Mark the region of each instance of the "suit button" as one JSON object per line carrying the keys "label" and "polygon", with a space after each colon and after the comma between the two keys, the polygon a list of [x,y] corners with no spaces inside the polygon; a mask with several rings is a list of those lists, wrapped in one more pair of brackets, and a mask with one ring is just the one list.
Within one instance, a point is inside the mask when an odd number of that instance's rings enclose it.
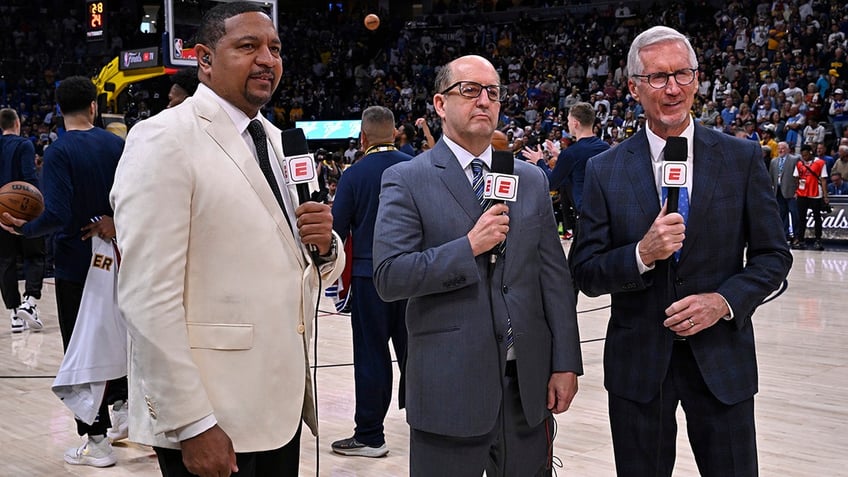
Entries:
{"label": "suit button", "polygon": [[496,337],[497,342],[499,342],[499,343],[503,341],[503,335],[501,334],[497,334]]}
{"label": "suit button", "polygon": [[681,279],[679,278],[675,281],[675,285],[680,286],[682,286],[684,283],[685,282]]}
{"label": "suit button", "polygon": [[305,327],[303,324],[299,324],[297,327],[297,333],[300,334],[304,334],[305,332]]}
{"label": "suit button", "polygon": [[505,285],[502,287],[502,291],[505,295],[506,294],[509,292],[509,287]]}

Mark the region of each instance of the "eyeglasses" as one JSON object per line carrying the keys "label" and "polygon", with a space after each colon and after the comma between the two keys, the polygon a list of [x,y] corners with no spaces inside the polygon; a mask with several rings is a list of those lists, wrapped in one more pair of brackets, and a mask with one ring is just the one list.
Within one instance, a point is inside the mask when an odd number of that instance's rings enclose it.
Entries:
{"label": "eyeglasses", "polygon": [[679,86],[685,86],[690,84],[695,80],[697,70],[693,68],[686,68],[670,73],[659,72],[646,75],[631,75],[632,77],[641,78],[645,78],[650,86],[655,89],[662,89],[666,87],[669,79],[672,75]]}
{"label": "eyeglasses", "polygon": [[497,85],[483,85],[476,82],[468,81],[459,81],[445,89],[439,94],[445,94],[456,87],[461,96],[473,99],[478,98],[485,89],[489,100],[495,102],[500,102],[506,100],[508,92],[507,86]]}

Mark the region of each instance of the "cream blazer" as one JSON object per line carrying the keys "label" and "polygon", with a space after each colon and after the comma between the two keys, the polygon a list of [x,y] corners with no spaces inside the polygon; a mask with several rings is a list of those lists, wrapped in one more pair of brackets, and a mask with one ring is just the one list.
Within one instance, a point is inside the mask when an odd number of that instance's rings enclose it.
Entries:
{"label": "cream blazer", "polygon": [[[182,104],[135,125],[128,135],[111,194],[122,261],[118,286],[118,303],[129,325],[129,439],[144,444],[179,449],[174,431],[213,413],[222,429],[231,437],[236,453],[276,449],[291,440],[302,418],[317,436],[317,424],[310,378],[309,355],[315,303],[319,296],[319,274],[295,239],[254,157],[225,112],[203,89]],[[341,248],[336,261],[319,267],[322,287],[339,277],[345,261]],[[283,158],[280,130],[262,119],[276,157]]]}

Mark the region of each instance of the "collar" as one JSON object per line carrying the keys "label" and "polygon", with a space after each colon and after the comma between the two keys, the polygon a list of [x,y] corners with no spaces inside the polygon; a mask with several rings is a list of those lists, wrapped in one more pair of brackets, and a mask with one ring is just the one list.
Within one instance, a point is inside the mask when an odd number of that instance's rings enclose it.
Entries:
{"label": "collar", "polygon": [[254,119],[259,119],[261,115],[257,114],[254,118],[249,118],[244,112],[237,108],[229,102],[221,97],[213,90],[201,82],[197,89],[205,89],[206,91],[214,100],[225,111],[240,134],[244,135],[250,122]]}
{"label": "collar", "polygon": [[[646,130],[652,162],[662,162],[662,153],[667,141],[661,138],[654,133],[649,126],[646,126]],[[687,160],[691,160],[693,156],[694,123],[690,117],[690,119],[689,123],[681,135],[687,139]]]}
{"label": "collar", "polygon": [[375,144],[368,147],[365,151],[364,156],[368,156],[370,154],[374,153],[392,151],[396,151],[397,149],[394,144],[388,143],[378,143],[380,144]]}
{"label": "collar", "polygon": [[482,160],[488,169],[491,170],[492,149],[490,144],[479,156],[475,156],[460,146],[445,135],[443,135],[443,139],[448,147],[457,159],[462,169],[468,169],[472,161],[476,158]]}

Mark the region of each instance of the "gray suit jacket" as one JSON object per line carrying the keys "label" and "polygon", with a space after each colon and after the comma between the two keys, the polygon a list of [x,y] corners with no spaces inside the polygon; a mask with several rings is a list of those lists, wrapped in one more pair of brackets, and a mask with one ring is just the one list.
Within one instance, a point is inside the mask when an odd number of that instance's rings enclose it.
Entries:
{"label": "gray suit jacket", "polygon": [[[788,154],[781,174],[779,170],[779,166],[780,156],[772,159],[769,166],[769,173],[773,189],[777,190],[779,187],[784,198],[791,199],[795,197],[796,191],[796,182],[793,173],[800,156],[793,154]],[[777,180],[780,175],[780,181]]]}
{"label": "gray suit jacket", "polygon": [[570,371],[583,374],[571,277],[556,230],[546,178],[538,167],[516,160],[514,173],[520,177],[517,201],[508,203],[510,223],[505,256],[499,259],[490,278],[488,271],[489,253],[474,257],[466,235],[483,213],[466,176],[447,144],[440,140],[431,151],[384,171],[374,242],[375,285],[384,301],[408,299],[407,419],[412,428],[438,434],[464,437],[481,435],[491,430],[500,410],[506,349],[505,333],[508,316],[514,331],[519,383],[525,417],[530,425],[536,425],[550,414],[546,407],[547,384],[552,371]]}

